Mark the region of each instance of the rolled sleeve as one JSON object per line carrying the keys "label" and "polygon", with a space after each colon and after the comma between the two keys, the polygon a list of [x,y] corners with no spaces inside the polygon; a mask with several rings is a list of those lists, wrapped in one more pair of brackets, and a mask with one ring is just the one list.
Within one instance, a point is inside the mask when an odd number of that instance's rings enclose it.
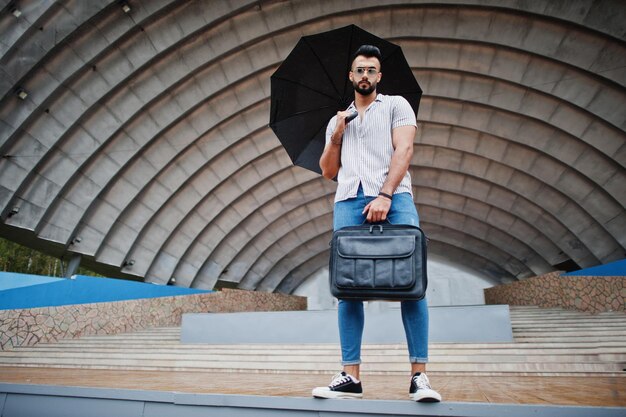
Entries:
{"label": "rolled sleeve", "polygon": [[332,134],[336,125],[336,120],[337,116],[333,116],[330,120],[327,126],[326,131],[325,138],[325,142],[326,146],[330,141],[332,136]]}
{"label": "rolled sleeve", "polygon": [[417,127],[416,118],[412,108],[408,101],[404,97],[400,96],[394,96],[395,101],[393,109],[392,129],[402,126],[413,126]]}

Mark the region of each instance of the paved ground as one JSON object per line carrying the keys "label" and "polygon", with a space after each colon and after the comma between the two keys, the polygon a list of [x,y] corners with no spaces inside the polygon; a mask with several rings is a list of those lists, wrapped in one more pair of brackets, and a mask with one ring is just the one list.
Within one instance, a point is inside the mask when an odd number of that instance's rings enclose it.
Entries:
{"label": "paved ground", "polygon": [[[309,397],[312,387],[328,384],[332,375],[223,373],[145,371],[127,371],[49,368],[0,367],[0,382],[115,388],[203,393],[243,394],[248,395]],[[458,402],[476,402],[600,406],[626,406],[626,377],[548,377],[522,376],[510,377],[446,376],[430,375],[432,386],[441,393],[445,401]],[[396,376],[362,375],[366,399],[400,400],[408,398],[409,375],[404,379]]]}

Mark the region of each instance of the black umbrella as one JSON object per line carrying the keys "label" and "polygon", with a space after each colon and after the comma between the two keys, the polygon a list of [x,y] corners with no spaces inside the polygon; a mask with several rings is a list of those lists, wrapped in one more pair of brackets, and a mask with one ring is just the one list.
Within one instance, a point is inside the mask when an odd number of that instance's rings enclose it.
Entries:
{"label": "black umbrella", "polygon": [[378,93],[390,95],[401,95],[407,99],[417,115],[422,91],[413,74],[399,46],[377,37],[353,24],[345,27],[301,38],[298,43],[281,65],[271,77],[271,103],[270,126],[281,142],[295,165],[320,173],[319,162],[325,143],[325,131],[328,121],[340,110],[345,110],[354,99],[354,89],[348,78],[352,54],[363,44],[375,45],[380,49],[382,56],[382,79],[377,88]]}

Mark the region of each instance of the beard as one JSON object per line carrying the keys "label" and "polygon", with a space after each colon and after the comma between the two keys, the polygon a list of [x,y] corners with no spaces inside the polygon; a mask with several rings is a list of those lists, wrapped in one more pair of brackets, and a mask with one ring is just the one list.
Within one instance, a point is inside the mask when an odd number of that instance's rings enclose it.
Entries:
{"label": "beard", "polygon": [[[354,81],[353,84],[354,90],[358,93],[364,96],[367,96],[371,94],[376,90],[377,84],[376,82],[372,83],[368,81],[366,82],[361,80],[359,81]],[[361,87],[361,84],[367,84],[367,87]]]}

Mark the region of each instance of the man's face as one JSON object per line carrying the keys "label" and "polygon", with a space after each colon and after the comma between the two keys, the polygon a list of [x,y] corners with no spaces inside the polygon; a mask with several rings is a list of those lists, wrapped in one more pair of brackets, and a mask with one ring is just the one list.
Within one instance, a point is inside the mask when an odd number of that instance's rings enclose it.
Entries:
{"label": "man's face", "polygon": [[352,81],[355,91],[360,94],[366,96],[372,94],[376,89],[376,87],[382,76],[382,72],[379,72],[380,68],[380,63],[378,59],[373,57],[370,58],[362,56],[358,56],[354,61],[348,78]]}

